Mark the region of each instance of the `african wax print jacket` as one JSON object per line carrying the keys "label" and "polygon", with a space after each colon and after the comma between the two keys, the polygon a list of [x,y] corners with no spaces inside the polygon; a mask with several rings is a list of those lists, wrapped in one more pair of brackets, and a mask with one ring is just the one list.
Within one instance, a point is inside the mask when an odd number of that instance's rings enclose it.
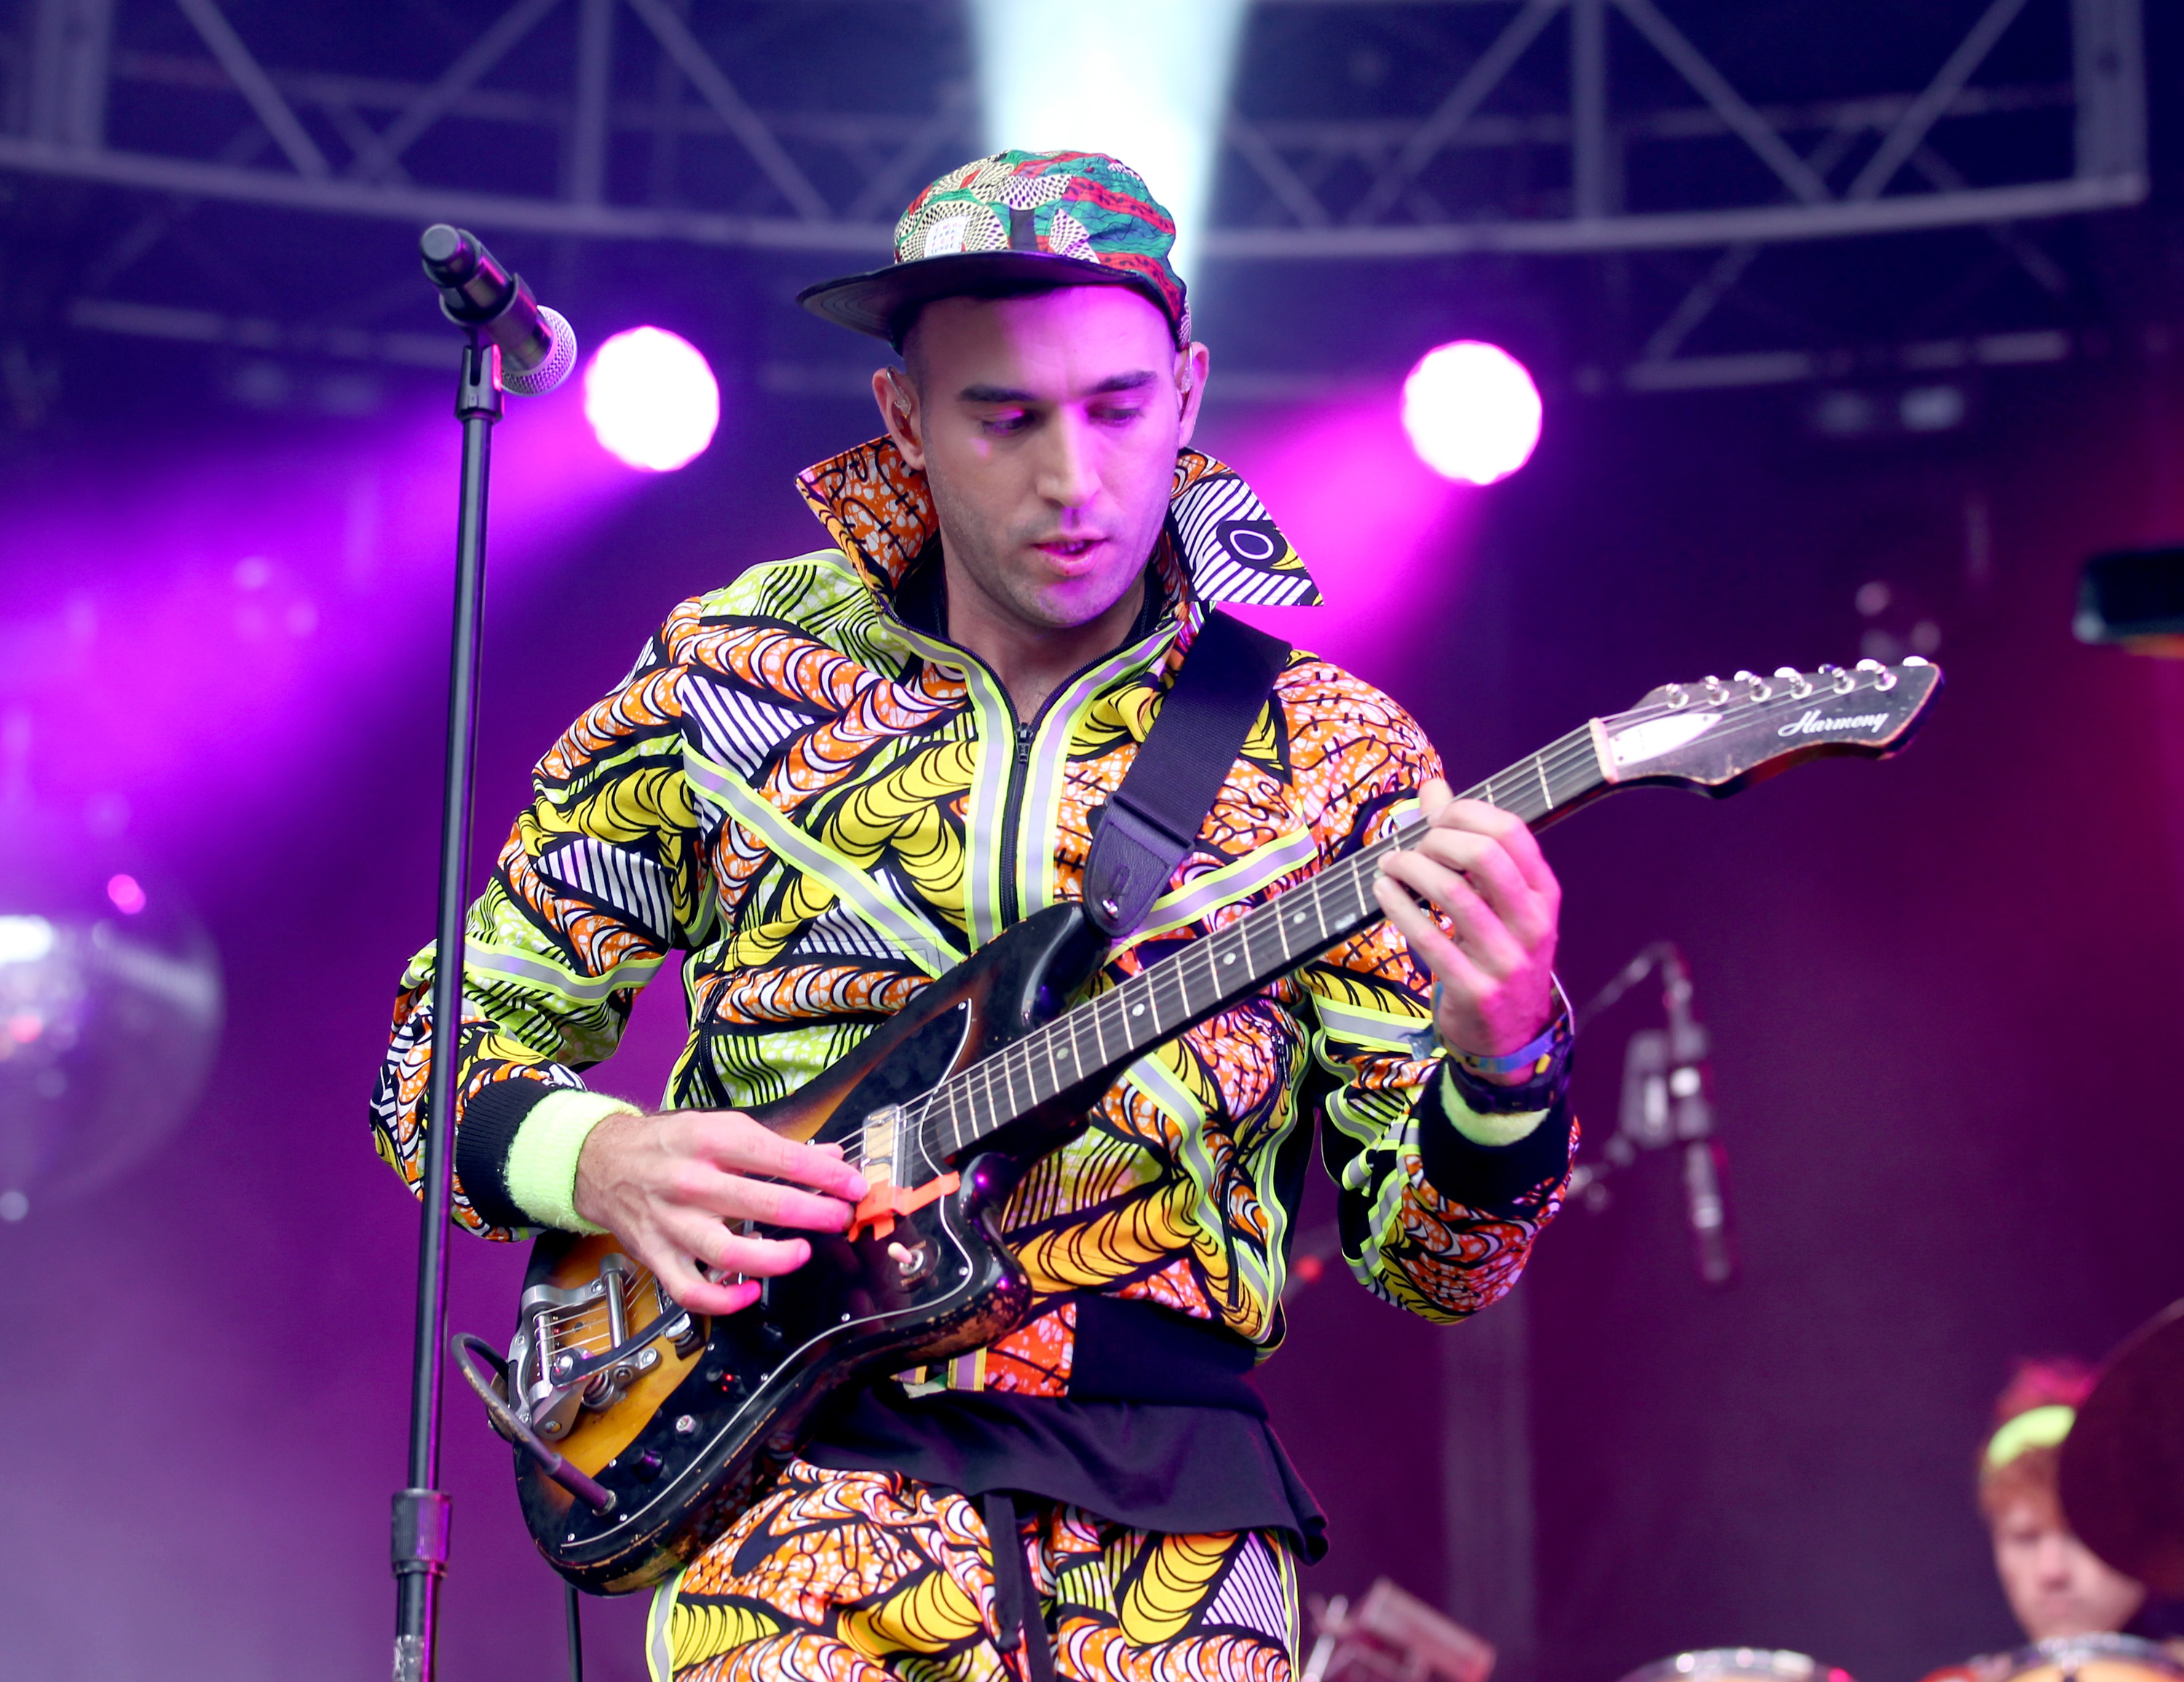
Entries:
{"label": "african wax print jacket", "polygon": [[[1094,811],[1119,784],[1210,600],[1316,601],[1299,559],[1247,486],[1221,463],[1185,450],[1151,573],[1166,600],[1150,630],[1079,673],[1026,721],[982,662],[896,615],[894,593],[938,533],[925,480],[883,439],[809,469],[799,483],[834,546],[753,569],[674,610],[623,682],[578,720],[535,768],[535,794],[468,918],[456,1217],[492,1237],[512,1237],[528,1222],[500,1167],[525,1108],[612,1053],[638,989],[678,947],[691,1031],[666,1097],[671,1106],[741,1107],[781,1097],[829,1066],[928,982],[1024,914],[1079,894]],[[1271,1347],[1316,1109],[1339,1195],[1340,1246],[1357,1278],[1383,1298],[1437,1320],[1460,1317],[1506,1291],[1557,1203],[1573,1145],[1557,1067],[1496,1108],[1548,1111],[1548,1122],[1497,1133],[1410,1038],[1428,1025],[1430,977],[1383,922],[1134,1063],[1100,1102],[1087,1130],[1024,1175],[1002,1221],[1044,1311],[942,1382],[1038,1395],[1067,1393],[1076,1293],[1100,1292],[1167,1307]],[[1440,766],[1416,723],[1385,696],[1322,659],[1293,653],[1185,865],[1092,986],[1110,986],[1379,837]],[[432,1041],[430,948],[408,970],[373,1107],[378,1150],[415,1185],[422,1167],[422,1100]]]}

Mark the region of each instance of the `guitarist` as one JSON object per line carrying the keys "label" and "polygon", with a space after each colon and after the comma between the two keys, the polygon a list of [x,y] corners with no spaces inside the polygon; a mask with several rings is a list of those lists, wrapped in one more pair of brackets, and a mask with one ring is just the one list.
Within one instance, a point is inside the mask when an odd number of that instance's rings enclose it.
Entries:
{"label": "guitarist", "polygon": [[[1006,153],[964,165],[926,188],[898,225],[893,265],[811,289],[808,308],[892,342],[904,360],[872,378],[886,435],[807,471],[799,482],[830,542],[677,606],[621,684],[576,722],[536,768],[535,792],[470,916],[455,1156],[458,1218],[490,1238],[545,1228],[611,1234],[694,1312],[731,1315],[809,1256],[805,1240],[744,1236],[736,1223],[838,1232],[866,1186],[837,1153],[777,1138],[740,1112],[809,1080],[936,975],[1034,909],[1081,897],[1093,816],[1121,782],[1213,603],[1318,599],[1289,542],[1233,471],[1188,448],[1209,372],[1169,256],[1174,227],[1134,171],[1101,154]],[[1459,1319],[1506,1292],[1557,1206],[1574,1141],[1564,1100],[1569,1024],[1552,977],[1560,889],[1528,829],[1495,807],[1451,799],[1433,749],[1402,709],[1325,660],[1292,653],[1167,892],[1109,956],[1117,981],[1373,840],[1421,805],[1431,827],[1384,863],[1376,891],[1387,919],[1132,1066],[1077,1138],[1026,1172],[1001,1222],[1035,1289],[1029,1318],[983,1350],[849,1395],[768,1493],[658,1595],[649,1635],[655,1677],[1289,1676],[1296,1640],[1295,1563],[1323,1552],[1323,1523],[1242,1376],[1279,1341],[1285,1249],[1318,1116],[1348,1262],[1368,1289],[1436,1321]],[[634,992],[680,948],[692,1034],[657,1113],[587,1090],[578,1073],[611,1055]],[[410,966],[372,1110],[379,1152],[415,1184],[421,1161],[432,952]]]}

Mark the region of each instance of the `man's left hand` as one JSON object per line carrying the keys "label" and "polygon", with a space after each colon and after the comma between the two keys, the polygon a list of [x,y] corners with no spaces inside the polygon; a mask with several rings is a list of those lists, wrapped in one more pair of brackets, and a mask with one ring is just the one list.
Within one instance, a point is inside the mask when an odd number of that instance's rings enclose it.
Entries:
{"label": "man's left hand", "polygon": [[[1533,834],[1519,818],[1485,802],[1453,798],[1446,783],[1436,777],[1420,792],[1429,827],[1407,846],[1383,856],[1374,888],[1381,909],[1437,978],[1435,1027],[1443,1043],[1455,1051],[1485,1056],[1505,1055],[1528,1044],[1546,1028],[1557,1009],[1552,969],[1557,944],[1561,889]],[[1529,1072],[1489,1078],[1502,1084],[1521,1084]]]}

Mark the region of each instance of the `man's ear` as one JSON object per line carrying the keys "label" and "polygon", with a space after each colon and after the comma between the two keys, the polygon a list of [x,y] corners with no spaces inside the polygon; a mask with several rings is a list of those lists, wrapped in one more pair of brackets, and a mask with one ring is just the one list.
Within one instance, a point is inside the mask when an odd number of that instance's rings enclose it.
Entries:
{"label": "man's ear", "polygon": [[921,416],[916,388],[902,370],[883,367],[872,376],[872,389],[885,428],[905,461],[914,470],[922,471],[925,465]]}
{"label": "man's ear", "polygon": [[1210,352],[1204,343],[1194,342],[1178,353],[1176,366],[1177,387],[1180,403],[1178,446],[1190,443],[1202,401],[1210,368]]}

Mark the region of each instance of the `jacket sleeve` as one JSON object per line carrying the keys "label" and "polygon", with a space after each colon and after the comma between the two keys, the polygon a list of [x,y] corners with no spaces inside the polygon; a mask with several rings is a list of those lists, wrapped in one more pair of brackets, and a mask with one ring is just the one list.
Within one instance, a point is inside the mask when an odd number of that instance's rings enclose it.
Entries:
{"label": "jacket sleeve", "polygon": [[[1323,1156],[1337,1185],[1340,1247],[1355,1276],[1375,1295],[1434,1321],[1455,1321],[1506,1294],[1525,1263],[1538,1233],[1557,1213],[1577,1140],[1567,1099],[1568,1034],[1560,1035],[1548,1067],[1519,1087],[1494,1088],[1455,1067],[1431,1041],[1431,975],[1391,925],[1380,921],[1299,972],[1315,1020],[1306,1098],[1321,1109]],[[1332,864],[1379,838],[1416,803],[1418,788],[1440,768],[1417,726],[1385,699],[1373,698],[1385,711],[1369,738],[1352,732],[1340,749],[1354,760],[1349,775],[1325,781],[1340,790],[1319,820],[1322,860]]]}
{"label": "jacket sleeve", "polygon": [[[621,684],[576,721],[533,771],[534,802],[515,822],[484,893],[468,908],[454,1151],[455,1218],[487,1236],[508,1239],[536,1224],[573,1225],[566,1191],[538,1190],[540,1161],[525,1156],[559,1162],[567,1180],[584,1131],[619,1103],[583,1094],[580,1072],[613,1053],[638,993],[673,948],[690,945],[713,905],[682,764],[678,666],[671,651],[672,618]],[[439,1034],[430,1005],[435,952],[430,945],[410,962],[397,999],[392,1037],[374,1089],[370,1113],[377,1152],[421,1195],[428,1076]]]}

